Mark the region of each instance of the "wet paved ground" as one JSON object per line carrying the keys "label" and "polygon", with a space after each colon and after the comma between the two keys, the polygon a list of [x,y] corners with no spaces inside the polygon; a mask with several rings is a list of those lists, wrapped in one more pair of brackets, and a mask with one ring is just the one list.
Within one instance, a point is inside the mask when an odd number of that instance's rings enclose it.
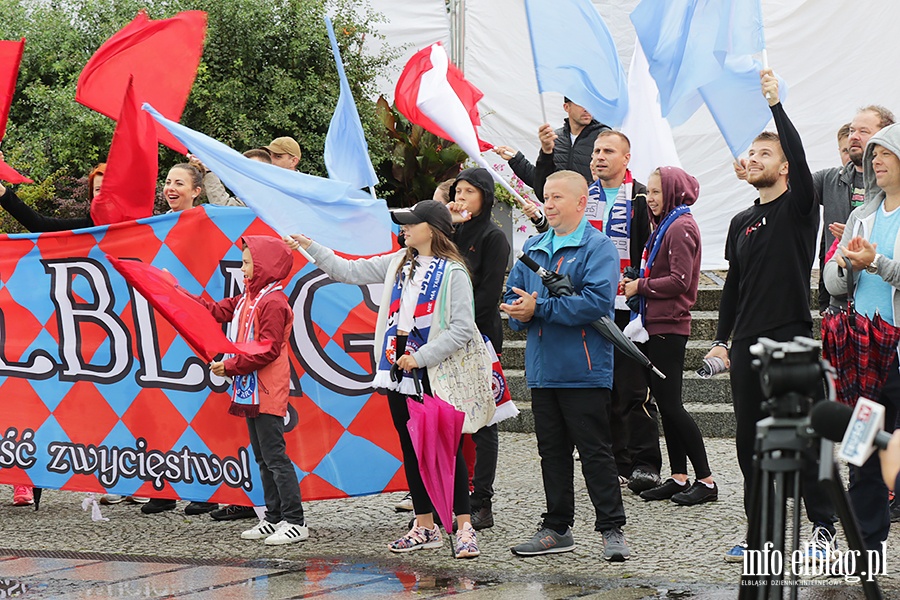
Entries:
{"label": "wet paved ground", "polygon": [[[217,523],[205,516],[187,518],[182,509],[154,516],[141,515],[138,506],[123,504],[102,508],[109,522],[93,522],[81,508],[82,494],[46,490],[40,512],[10,506],[11,489],[0,485],[0,599],[26,587],[23,598],[231,598],[434,598],[461,594],[476,599],[584,598],[607,599],[669,598],[717,600],[736,597],[741,566],[723,562],[721,553],[742,538],[745,526],[740,505],[740,482],[731,439],[707,439],[709,458],[721,490],[719,502],[696,507],[680,507],[668,502],[646,503],[625,489],[624,499],[628,522],[625,531],[634,555],[625,564],[609,564],[602,561],[600,536],[592,531],[593,515],[580,473],[576,477],[576,550],[571,553],[524,559],[513,556],[507,547],[529,537],[541,515],[543,496],[534,439],[532,434],[502,433],[500,466],[495,499],[495,526],[478,534],[483,556],[469,561],[453,560],[447,540],[441,549],[394,556],[385,545],[404,531],[410,515],[392,511],[399,494],[305,503],[310,540],[278,548],[239,539],[240,532],[254,523],[247,521]],[[860,588],[838,579],[811,579],[800,596],[809,599],[863,598]],[[895,532],[888,541],[888,576],[881,579],[887,598],[900,598],[900,562],[894,548],[900,548],[900,537]]]}

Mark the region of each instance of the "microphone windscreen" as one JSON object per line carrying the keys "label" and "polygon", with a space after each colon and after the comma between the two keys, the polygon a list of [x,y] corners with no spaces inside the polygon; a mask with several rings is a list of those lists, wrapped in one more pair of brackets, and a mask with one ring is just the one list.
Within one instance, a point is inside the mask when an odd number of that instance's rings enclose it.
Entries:
{"label": "microphone windscreen", "polygon": [[815,404],[812,408],[810,414],[810,422],[813,429],[823,437],[834,442],[841,442],[852,417],[853,411],[850,407],[840,403],[831,401],[822,401]]}

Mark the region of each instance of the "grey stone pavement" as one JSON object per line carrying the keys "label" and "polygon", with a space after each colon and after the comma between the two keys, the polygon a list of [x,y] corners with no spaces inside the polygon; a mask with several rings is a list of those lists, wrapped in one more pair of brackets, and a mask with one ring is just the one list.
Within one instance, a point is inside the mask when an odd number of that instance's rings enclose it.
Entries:
{"label": "grey stone pavement", "polygon": [[[405,531],[410,513],[395,513],[392,506],[402,495],[396,494],[304,503],[311,539],[298,544],[271,548],[238,537],[253,521],[214,522],[207,516],[185,517],[181,501],[176,511],[150,516],[142,515],[136,505],[122,504],[101,509],[108,522],[94,522],[80,507],[84,494],[46,490],[40,511],[11,506],[11,488],[0,485],[0,598],[11,595],[20,583],[27,587],[24,598],[144,597],[149,598],[433,598],[468,593],[473,599],[584,598],[673,598],[720,599],[736,597],[741,566],[723,562],[722,553],[743,537],[745,525],[741,507],[740,479],[731,438],[706,440],[711,465],[720,487],[719,502],[683,508],[668,502],[646,502],[622,489],[627,517],[626,536],[633,552],[631,560],[616,565],[603,562],[600,535],[593,532],[593,512],[576,462],[576,550],[571,553],[524,559],[510,554],[509,546],[531,536],[544,508],[539,463],[533,434],[503,432],[499,470],[494,503],[495,527],[479,532],[480,558],[465,561],[453,559],[447,540],[442,548],[395,556],[385,545]],[[801,589],[801,598],[862,598],[861,588],[837,579],[818,579]],[[887,598],[900,598],[900,555],[891,550],[900,546],[896,531],[889,538],[887,576],[880,579]]]}

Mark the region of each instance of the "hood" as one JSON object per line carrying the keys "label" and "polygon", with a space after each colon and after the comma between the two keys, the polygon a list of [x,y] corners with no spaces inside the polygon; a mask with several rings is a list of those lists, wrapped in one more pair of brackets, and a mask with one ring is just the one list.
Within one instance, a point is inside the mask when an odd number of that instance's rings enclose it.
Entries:
{"label": "hood", "polygon": [[243,243],[247,245],[253,261],[253,278],[247,283],[251,298],[260,292],[259,291],[271,282],[283,280],[290,272],[293,262],[293,253],[281,239],[273,236],[249,235],[241,238]]}
{"label": "hood", "polygon": [[451,201],[455,199],[456,188],[458,181],[466,181],[482,191],[483,195],[482,209],[479,215],[474,217],[468,221],[457,225],[455,232],[451,238],[465,257],[468,248],[472,247],[483,235],[492,223],[491,214],[495,200],[494,193],[494,182],[489,172],[483,168],[471,168],[462,171],[451,186],[449,192]]}
{"label": "hood", "polygon": [[490,213],[495,200],[494,193],[494,181],[487,169],[481,168],[470,168],[464,170],[459,174],[451,185],[449,190],[450,202],[454,201],[457,183],[460,181],[466,181],[482,191],[483,195],[483,201],[482,210],[480,214],[472,219],[469,223],[486,218],[490,218]]}
{"label": "hood", "polygon": [[700,187],[697,179],[680,168],[667,166],[659,168],[664,206],[660,217],[656,217],[650,212],[651,221],[658,224],[662,218],[678,206],[683,205],[692,206],[698,198]]}
{"label": "hood", "polygon": [[872,161],[874,153],[874,146],[878,145],[883,147],[900,157],[900,124],[894,124],[883,128],[872,136],[868,142],[864,153],[863,162],[863,166],[864,180],[866,188],[865,199],[865,205],[874,200],[882,194],[882,190],[877,186]]}

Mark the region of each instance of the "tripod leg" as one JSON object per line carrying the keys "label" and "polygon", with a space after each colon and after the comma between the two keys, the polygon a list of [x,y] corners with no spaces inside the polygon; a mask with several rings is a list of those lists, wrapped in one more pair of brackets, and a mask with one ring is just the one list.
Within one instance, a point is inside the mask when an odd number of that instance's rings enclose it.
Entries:
{"label": "tripod leg", "polygon": [[[865,548],[856,518],[850,506],[848,495],[843,485],[836,465],[833,458],[833,445],[830,441],[822,440],[819,475],[821,483],[828,491],[844,531],[850,550],[858,552],[857,556],[868,556]],[[882,600],[884,596],[877,581],[871,573],[861,577],[861,582],[865,596],[867,600]]]}
{"label": "tripod leg", "polygon": [[[760,530],[756,526],[762,518],[764,502],[753,502],[748,516],[747,549],[760,549],[761,539]],[[739,600],[752,600],[756,598],[761,599],[765,598],[763,588],[755,585],[759,577],[751,576],[746,567],[747,563],[747,552],[745,549],[744,566],[742,570],[741,585],[739,592]],[[755,443],[753,467],[750,490],[751,498],[757,499],[761,498],[762,485],[768,486],[768,480],[764,484],[760,458],[761,448],[761,441],[758,434]]]}

